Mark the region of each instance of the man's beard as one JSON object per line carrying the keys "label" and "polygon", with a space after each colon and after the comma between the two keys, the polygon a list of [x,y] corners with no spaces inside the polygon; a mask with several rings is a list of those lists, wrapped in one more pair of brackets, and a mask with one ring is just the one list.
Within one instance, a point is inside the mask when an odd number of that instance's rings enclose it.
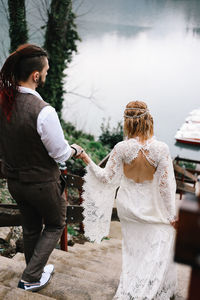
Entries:
{"label": "man's beard", "polygon": [[40,74],[39,80],[37,86],[38,87],[44,87],[45,81],[42,80],[42,76]]}

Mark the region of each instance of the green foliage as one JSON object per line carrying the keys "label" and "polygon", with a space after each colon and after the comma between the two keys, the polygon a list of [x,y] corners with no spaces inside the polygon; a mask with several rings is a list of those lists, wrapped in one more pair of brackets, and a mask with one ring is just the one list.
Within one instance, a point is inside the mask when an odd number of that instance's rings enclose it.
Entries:
{"label": "green foliage", "polygon": [[15,202],[11,196],[8,190],[7,185],[7,181],[4,179],[0,179],[0,203],[15,203]]}
{"label": "green foliage", "polygon": [[[49,63],[50,67],[44,88],[39,88],[38,90],[44,100],[48,101],[56,110],[59,116],[61,115],[62,103],[64,99],[64,94],[63,81],[65,76],[64,71],[70,62],[71,62],[73,53],[78,51],[77,50],[76,42],[80,39],[77,32],[75,22],[76,16],[72,10],[72,0],[51,0],[50,8],[47,9],[48,19],[46,26],[46,29],[44,47],[47,51],[49,56]],[[25,0],[8,0],[9,16],[10,30],[9,28],[10,40],[10,52],[13,52],[21,44],[27,43],[28,39],[28,34],[25,10]]]}
{"label": "green foliage", "polygon": [[62,105],[64,98],[63,80],[65,76],[64,71],[72,59],[72,54],[77,51],[76,42],[80,39],[76,30],[76,26],[75,22],[76,17],[72,10],[72,0],[52,0],[51,3],[50,9],[48,12],[48,20],[46,30],[44,47],[47,51],[49,56],[49,63],[50,67],[44,88],[40,89],[39,88],[39,92],[45,100],[49,102],[56,110],[60,116]]}
{"label": "green foliage", "polygon": [[75,226],[72,226],[68,225],[67,228],[68,233],[73,236],[77,236],[79,233]]}
{"label": "green foliage", "polygon": [[9,22],[10,28],[9,26],[10,44],[10,53],[16,50],[18,46],[22,44],[27,43],[28,39],[28,33],[26,20],[25,7],[25,0],[8,0],[9,16]]}
{"label": "green foliage", "polygon": [[[98,164],[109,152],[109,148],[106,146],[102,145],[102,143],[98,141],[95,141],[94,136],[85,133],[79,130],[76,130],[74,126],[70,123],[65,123],[62,119],[61,121],[62,127],[64,131],[65,138],[68,140],[69,144],[71,144],[75,143],[79,145],[84,148],[84,149],[94,162]],[[73,160],[71,159],[67,161],[67,166],[70,173],[76,174],[82,176],[84,175],[84,171],[85,165],[80,159]]]}
{"label": "green foliage", "polygon": [[101,134],[99,137],[99,141],[105,146],[109,147],[110,150],[119,142],[123,140],[123,127],[121,123],[119,122],[116,127],[115,127],[112,129],[110,129],[109,119],[107,123],[107,124],[102,123],[101,128],[102,133]]}
{"label": "green foliage", "polygon": [[188,169],[195,170],[196,168],[196,164],[191,162],[180,161],[179,164],[181,167]]}

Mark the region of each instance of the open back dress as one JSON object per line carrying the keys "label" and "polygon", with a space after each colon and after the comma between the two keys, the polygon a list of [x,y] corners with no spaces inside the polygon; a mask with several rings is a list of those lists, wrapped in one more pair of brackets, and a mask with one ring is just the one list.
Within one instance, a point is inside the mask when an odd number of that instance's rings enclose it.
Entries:
{"label": "open back dress", "polygon": [[[136,138],[131,138],[117,144],[112,151],[105,168],[101,168],[92,161],[88,164],[85,178],[83,198],[85,235],[92,241],[100,242],[103,238],[109,234],[112,209],[115,196],[118,214],[121,223],[122,233],[122,271],[118,288],[114,297],[115,300],[168,300],[176,293],[176,272],[173,257],[175,230],[170,224],[176,217],[175,194],[176,188],[173,167],[168,147],[165,143],[159,141],[154,138],[149,139],[143,144]],[[116,190],[118,188],[117,197]]]}

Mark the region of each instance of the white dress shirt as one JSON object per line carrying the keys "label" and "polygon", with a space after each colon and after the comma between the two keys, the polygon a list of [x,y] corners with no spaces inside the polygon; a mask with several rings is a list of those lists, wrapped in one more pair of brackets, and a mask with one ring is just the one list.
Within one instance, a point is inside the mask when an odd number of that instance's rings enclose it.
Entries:
{"label": "white dress shirt", "polygon": [[[63,132],[58,116],[55,110],[52,106],[45,106],[38,115],[37,122],[37,131],[41,138],[41,140],[47,150],[48,154],[58,163],[63,163],[70,158],[72,153],[72,149],[65,138]],[[19,86],[19,92],[24,93],[32,94],[42,100],[42,98],[38,92],[32,89],[23,86]]]}

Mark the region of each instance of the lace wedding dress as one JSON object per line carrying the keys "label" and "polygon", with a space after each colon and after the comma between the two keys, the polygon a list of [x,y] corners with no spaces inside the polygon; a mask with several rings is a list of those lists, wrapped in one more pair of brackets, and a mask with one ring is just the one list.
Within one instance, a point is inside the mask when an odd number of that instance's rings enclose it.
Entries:
{"label": "lace wedding dress", "polygon": [[[83,198],[85,235],[92,241],[100,242],[102,238],[108,235],[109,231],[112,209],[115,196],[118,214],[121,223],[122,231],[122,271],[118,288],[114,300],[130,300],[134,299],[141,300],[168,300],[175,294],[176,288],[176,274],[175,265],[173,262],[173,251],[175,234],[175,230],[169,223],[175,219],[176,212],[175,203],[175,182],[172,161],[169,152],[168,146],[164,143],[152,138],[144,144],[139,143],[138,139],[130,139],[119,143],[114,147],[105,168],[101,168],[91,161],[87,167],[87,171],[85,178]],[[119,186],[118,192],[116,197],[116,190]]]}

